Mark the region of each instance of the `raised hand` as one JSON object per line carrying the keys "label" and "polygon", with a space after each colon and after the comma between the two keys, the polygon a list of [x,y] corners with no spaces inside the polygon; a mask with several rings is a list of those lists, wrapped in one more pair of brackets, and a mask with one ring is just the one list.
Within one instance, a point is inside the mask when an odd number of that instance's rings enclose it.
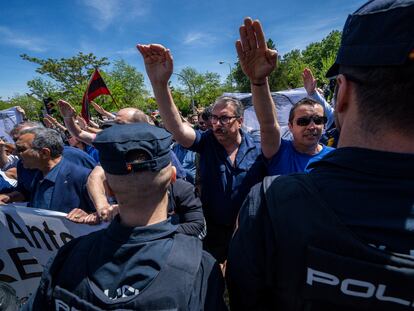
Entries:
{"label": "raised hand", "polygon": [[72,118],[76,117],[76,110],[67,102],[63,100],[59,100],[57,104],[58,104],[60,112],[63,118]]}
{"label": "raised hand", "polygon": [[244,25],[241,26],[239,30],[241,39],[236,41],[236,48],[242,70],[249,78],[252,83],[257,84],[262,84],[270,74],[277,66],[277,51],[269,49],[266,44],[265,37],[260,22],[257,20],[253,21],[248,16],[244,21]]}
{"label": "raised hand", "polygon": [[106,113],[105,112],[105,110],[98,104],[92,101],[91,100],[91,104],[96,111],[100,114]]}
{"label": "raised hand", "polygon": [[47,128],[49,128],[54,129],[55,127],[53,123],[46,117],[44,117],[43,120],[44,123]]}
{"label": "raised hand", "polygon": [[313,75],[311,70],[309,68],[305,68],[302,75],[304,86],[304,87],[306,90],[308,95],[310,95],[314,94],[316,90],[317,82]]}
{"label": "raised hand", "polygon": [[87,123],[85,119],[80,116],[77,116],[76,119],[78,122],[79,127],[84,130],[87,129]]}
{"label": "raised hand", "polygon": [[152,84],[167,84],[173,72],[173,60],[170,51],[163,46],[158,44],[142,45],[138,44],[137,47],[143,57],[147,74]]}

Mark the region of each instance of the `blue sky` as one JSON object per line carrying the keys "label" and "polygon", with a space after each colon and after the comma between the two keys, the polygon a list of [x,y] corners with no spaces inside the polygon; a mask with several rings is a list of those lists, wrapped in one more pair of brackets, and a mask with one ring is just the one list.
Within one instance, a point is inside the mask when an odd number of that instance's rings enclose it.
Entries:
{"label": "blue sky", "polygon": [[123,59],[144,73],[143,63],[135,48],[135,43],[160,43],[171,49],[174,58],[175,72],[179,72],[184,67],[190,66],[201,72],[210,71],[219,73],[223,79],[229,74],[229,65],[220,65],[218,61],[224,61],[232,64],[237,61],[234,43],[238,36],[238,29],[246,15],[261,21],[267,38],[272,38],[281,55],[295,48],[303,49],[311,42],[322,40],[333,28],[341,30],[348,14],[357,9],[366,0],[316,0],[312,1],[300,0],[234,0],[230,1],[204,0],[65,0],[46,1],[14,0],[2,2],[0,14],[0,98],[5,99],[18,93],[23,94],[28,90],[25,82],[37,76],[35,65],[21,59],[19,55],[23,53],[40,58],[53,58],[70,57],[81,51],[87,53],[91,52],[100,57],[107,56],[110,60]]}

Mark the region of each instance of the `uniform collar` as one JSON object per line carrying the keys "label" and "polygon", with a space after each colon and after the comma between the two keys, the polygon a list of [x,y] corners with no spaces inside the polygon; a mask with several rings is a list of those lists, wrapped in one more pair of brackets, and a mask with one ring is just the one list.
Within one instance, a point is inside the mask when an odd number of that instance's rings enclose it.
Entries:
{"label": "uniform collar", "polygon": [[331,152],[319,161],[313,163],[308,167],[317,169],[331,166],[339,167],[347,170],[358,171],[365,174],[403,178],[413,178],[414,174],[414,154],[397,153],[380,151],[368,149],[352,147],[346,147],[342,148],[339,148]]}
{"label": "uniform collar", "polygon": [[152,225],[139,227],[126,227],[121,224],[119,215],[117,215],[111,223],[106,230],[107,235],[113,240],[124,243],[128,241],[128,242],[137,243],[149,242],[155,240],[163,238],[172,234],[177,230],[177,226],[172,224],[170,217],[166,220]]}

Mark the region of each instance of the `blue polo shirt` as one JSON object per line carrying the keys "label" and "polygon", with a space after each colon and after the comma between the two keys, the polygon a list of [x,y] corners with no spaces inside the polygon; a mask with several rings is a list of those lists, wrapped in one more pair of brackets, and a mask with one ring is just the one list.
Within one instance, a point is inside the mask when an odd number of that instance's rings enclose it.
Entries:
{"label": "blue polo shirt", "polygon": [[243,201],[250,190],[251,187],[262,180],[265,173],[265,167],[261,152],[260,142],[255,140],[251,135],[242,130],[240,131],[242,138],[236,157],[235,162],[233,166],[224,148],[216,139],[211,129],[204,132],[196,130],[196,138],[193,144],[189,149],[200,154],[200,174],[202,182],[201,200],[207,221],[217,224],[233,225]]}
{"label": "blue polo shirt", "polygon": [[37,171],[33,181],[32,187],[33,185],[34,196],[32,200],[29,205],[35,208],[51,210],[51,201],[55,183],[62,165],[63,157],[62,160],[50,170],[44,178],[41,171]]}
{"label": "blue polo shirt", "polygon": [[[30,191],[32,182],[36,175],[40,171],[36,169],[25,169],[21,160],[17,161],[17,178],[18,182],[17,187],[15,190],[18,191],[24,195],[26,199],[30,199]],[[93,158],[83,151],[77,148],[69,146],[64,146],[63,154],[63,158],[75,164],[89,169],[93,169],[97,164]]]}
{"label": "blue polo shirt", "polygon": [[322,150],[318,153],[314,155],[310,155],[298,152],[294,147],[292,140],[287,140],[281,139],[281,143],[280,147],[278,151],[268,162],[267,174],[270,176],[277,175],[284,175],[301,172],[305,172],[307,167],[309,163],[312,163],[320,160],[327,154],[336,149],[322,145]]}

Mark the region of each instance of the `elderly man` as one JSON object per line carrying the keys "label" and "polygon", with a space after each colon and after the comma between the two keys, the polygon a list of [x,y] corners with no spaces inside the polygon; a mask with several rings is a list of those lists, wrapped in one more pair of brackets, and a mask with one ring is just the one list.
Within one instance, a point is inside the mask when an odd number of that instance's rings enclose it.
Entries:
{"label": "elderly man", "polygon": [[59,133],[54,130],[43,128],[29,128],[21,132],[19,138],[16,143],[16,149],[22,161],[24,168],[38,170],[32,182],[29,206],[36,208],[58,211],[68,213],[74,209],[79,208],[87,212],[91,212],[95,209],[89,199],[86,187],[87,178],[91,170],[76,165],[67,160],[63,159],[62,155],[63,151],[63,142]]}
{"label": "elderly man", "polygon": [[[0,194],[0,204],[24,201],[30,200],[32,187],[34,178],[40,171],[36,169],[28,169],[23,166],[21,159],[19,159],[16,166],[17,168],[17,180],[18,182],[15,191],[5,194]],[[69,161],[76,165],[89,169],[96,167],[96,162],[90,156],[76,148],[64,145],[63,154],[64,159]],[[28,121],[16,125],[10,133],[14,141],[17,142],[22,132],[25,130],[33,128],[44,128],[41,123]]]}
{"label": "elderly man", "polygon": [[[341,127],[339,148],[313,164],[310,173],[265,178],[264,183],[253,188],[240,211],[238,228],[231,244],[227,269],[228,284],[232,310],[409,310],[413,307],[414,261],[413,209],[414,197],[414,127],[408,126],[414,118],[413,98],[414,94],[414,0],[375,0],[368,2],[347,18],[342,35],[342,39],[336,62],[327,75],[337,78],[336,101],[337,126]],[[262,65],[258,71],[263,73],[261,84],[266,78],[266,55],[272,54],[261,40],[263,34],[259,22],[246,19],[241,32],[247,32],[260,40],[257,46],[239,44],[239,54],[256,54],[254,61]],[[264,94],[266,85],[259,86]]]}
{"label": "elderly man", "polygon": [[175,179],[175,169],[171,164],[170,148],[171,135],[163,129],[144,123],[122,125],[115,125],[101,132],[94,141],[94,146],[100,151],[100,161],[106,175],[107,180],[119,203],[119,214],[112,222],[108,228],[74,240],[62,247],[51,265],[46,269],[37,292],[25,308],[29,310],[55,310],[56,306],[66,310],[226,310],[223,299],[224,283],[218,265],[212,256],[202,250],[201,241],[196,237],[180,234],[167,216],[168,195],[167,190],[171,181]]}
{"label": "elderly man", "polygon": [[168,85],[173,69],[173,63],[170,51],[161,45],[153,44],[149,45],[138,45],[139,50],[143,56],[147,73],[151,82],[158,107],[166,128],[173,134],[175,140],[184,147],[200,153],[200,171],[202,183],[201,199],[207,223],[206,249],[211,252],[216,259],[222,262],[226,259],[228,246],[234,227],[236,216],[243,201],[250,188],[262,179],[262,163],[259,143],[255,141],[249,134],[242,130],[243,118],[243,106],[238,100],[228,97],[222,97],[217,99],[213,107],[211,117],[212,129],[204,132],[196,130],[181,121],[178,110],[173,101]]}

